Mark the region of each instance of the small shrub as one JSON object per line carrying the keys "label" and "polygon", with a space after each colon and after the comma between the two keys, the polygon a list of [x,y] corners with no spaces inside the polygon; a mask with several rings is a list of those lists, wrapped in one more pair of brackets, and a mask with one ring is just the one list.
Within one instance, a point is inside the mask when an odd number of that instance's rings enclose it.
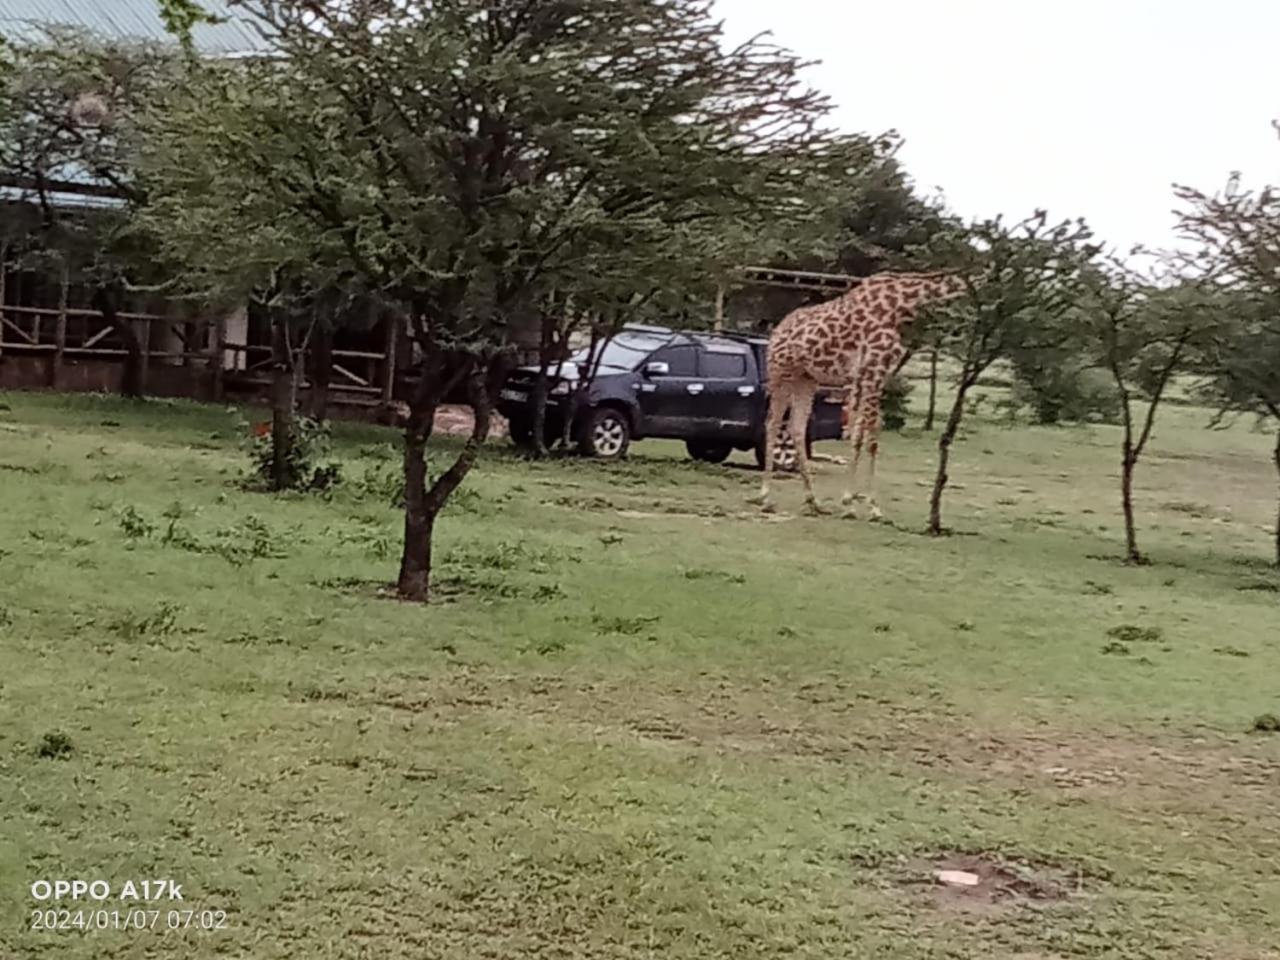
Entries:
{"label": "small shrub", "polygon": [[248,516],[234,526],[219,530],[213,543],[204,548],[222,557],[235,566],[241,566],[256,559],[281,558],[288,554],[277,544],[277,537],[265,523],[255,516]]}
{"label": "small shrub", "polygon": [[405,490],[403,470],[398,466],[385,463],[374,463],[366,466],[361,476],[352,485],[357,499],[376,501],[394,509],[404,509]]}
{"label": "small shrub", "polygon": [[661,619],[657,616],[645,616],[628,618],[624,617],[605,617],[598,614],[593,614],[591,619],[598,632],[604,634],[638,635],[648,626]]}
{"label": "small shrub", "polygon": [[177,616],[182,608],[164,601],[154,613],[148,615],[126,614],[117,618],[108,625],[109,629],[125,640],[141,639],[150,636],[166,636],[171,634],[177,629]]}
{"label": "small shrub", "polygon": [[199,541],[185,528],[180,525],[177,518],[171,518],[161,539],[162,544],[175,547],[193,552],[201,552],[202,546]]}
{"label": "small shrub", "polygon": [[691,580],[718,579],[729,583],[740,584],[745,583],[746,579],[742,573],[732,573],[704,568],[691,568],[683,571],[684,578]]}
{"label": "small shrub", "polygon": [[[317,463],[331,452],[330,433],[327,423],[303,416],[295,416],[292,423],[289,446],[285,453],[283,489],[311,492],[324,492],[332,489],[341,480],[341,466],[338,462]],[[251,463],[250,484],[255,487],[270,486],[274,483],[274,442],[271,429],[255,430],[246,422],[242,425],[252,434],[249,450]]]}
{"label": "small shrub", "polygon": [[1255,718],[1251,727],[1252,732],[1276,733],[1280,733],[1280,716],[1270,713],[1266,713]]}
{"label": "small shrub", "polygon": [[352,544],[362,547],[371,559],[386,560],[391,554],[393,547],[392,539],[385,531],[373,525],[364,529],[346,532],[339,535],[339,542],[343,544]]}
{"label": "small shrub", "polygon": [[459,487],[453,492],[444,506],[442,513],[462,513],[474,515],[484,515],[490,512],[490,506],[482,496],[474,488],[466,487]]}
{"label": "small shrub", "polygon": [[446,554],[442,561],[445,565],[468,568],[539,573],[549,572],[551,563],[563,560],[579,562],[579,555],[552,549],[539,550],[517,541],[501,541],[495,544],[456,549]]}
{"label": "small shrub", "polygon": [[1124,624],[1108,629],[1106,635],[1118,641],[1125,643],[1152,643],[1161,640],[1164,632],[1158,627],[1146,627],[1130,624]]}
{"label": "small shrub", "polygon": [[881,412],[883,428],[890,431],[900,431],[907,423],[907,409],[910,395],[916,387],[909,380],[900,374],[896,374],[885,383],[882,398],[882,408]]}
{"label": "small shrub", "polygon": [[1027,407],[1031,409],[1033,422],[1042,425],[1053,425],[1065,422],[1096,422],[1115,423],[1120,415],[1120,400],[1110,376],[1103,370],[1079,367],[1069,364],[1034,364],[1027,362],[1018,365],[1018,375],[1013,385],[1010,399],[1018,408]]}
{"label": "small shrub", "polygon": [[34,752],[37,757],[44,759],[67,759],[74,751],[74,746],[69,736],[61,731],[51,731],[45,733],[35,747]]}
{"label": "small shrub", "polygon": [[154,525],[144,517],[131,505],[127,505],[121,512],[119,516],[119,524],[126,537],[133,539],[147,538],[153,534],[155,529]]}

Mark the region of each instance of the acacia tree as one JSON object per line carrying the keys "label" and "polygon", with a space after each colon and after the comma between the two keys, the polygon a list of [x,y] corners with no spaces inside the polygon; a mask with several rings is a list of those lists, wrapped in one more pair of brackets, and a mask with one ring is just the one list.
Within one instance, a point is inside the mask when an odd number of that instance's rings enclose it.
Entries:
{"label": "acacia tree", "polygon": [[[1253,414],[1277,432],[1273,459],[1280,476],[1280,216],[1280,194],[1271,186],[1258,191],[1243,190],[1238,177],[1232,177],[1223,191],[1212,195],[1187,187],[1177,188],[1178,197],[1189,206],[1180,213],[1181,233],[1197,245],[1192,264],[1220,296],[1219,322],[1205,345],[1204,360],[1209,380],[1205,394],[1220,405],[1221,413]],[[1280,510],[1275,531],[1275,559],[1280,566]]]}
{"label": "acacia tree", "polygon": [[1038,211],[1029,218],[1009,227],[999,218],[978,222],[966,229],[948,229],[937,234],[916,256],[946,264],[968,278],[967,291],[960,297],[927,311],[922,319],[944,351],[960,363],[953,401],[938,443],[938,462],[930,499],[929,533],[942,535],[942,498],[949,479],[950,452],[961,425],[969,392],[995,360],[1005,357],[1014,348],[1046,350],[1064,336],[1057,320],[1070,309],[1076,298],[1082,270],[1099,249],[1089,242],[1092,234],[1082,221],[1064,221],[1052,226],[1045,211]]}
{"label": "acacia tree", "polygon": [[[278,134],[265,146],[254,140],[235,142],[257,185],[342,248],[339,264],[401,309],[421,360],[405,436],[406,518],[398,591],[408,599],[427,600],[434,524],[440,509],[471,468],[488,431],[491,395],[508,365],[514,330],[573,266],[583,236],[592,234],[620,247],[635,232],[659,224],[671,231],[716,218],[764,224],[806,176],[806,161],[840,153],[844,141],[818,126],[829,104],[799,84],[797,60],[756,40],[726,52],[704,0],[585,1],[571,4],[496,3],[474,0],[404,6],[364,1],[322,6],[307,0],[244,0],[237,6],[259,23],[280,57],[260,66],[289,110],[272,119]],[[439,400],[455,388],[465,388],[475,412],[473,434],[453,462],[428,485],[426,447]],[[254,112],[250,102],[224,105],[224,109]]]}
{"label": "acacia tree", "polygon": [[1133,485],[1136,468],[1151,436],[1160,406],[1174,377],[1187,369],[1197,347],[1210,339],[1217,314],[1214,304],[1197,285],[1139,276],[1131,269],[1114,261],[1090,273],[1087,285],[1088,293],[1081,316],[1098,361],[1112,375],[1119,398],[1122,425],[1120,479],[1126,562],[1136,564],[1149,562],[1138,547],[1133,502]]}
{"label": "acacia tree", "polygon": [[[149,202],[146,187],[136,173],[138,121],[161,90],[171,87],[183,68],[180,60],[162,46],[139,43],[105,43],[84,32],[50,27],[41,42],[0,45],[0,75],[5,86],[5,108],[0,111],[0,179],[21,189],[38,212],[38,219],[26,237],[26,249],[59,259],[74,280],[91,288],[91,302],[119,339],[125,351],[121,393],[138,398],[144,393],[142,346],[132,324],[120,316],[130,285],[154,281],[152,239],[138,228],[138,217]],[[53,192],[70,184],[77,190],[109,195],[118,205],[112,208],[73,212],[53,201]]]}

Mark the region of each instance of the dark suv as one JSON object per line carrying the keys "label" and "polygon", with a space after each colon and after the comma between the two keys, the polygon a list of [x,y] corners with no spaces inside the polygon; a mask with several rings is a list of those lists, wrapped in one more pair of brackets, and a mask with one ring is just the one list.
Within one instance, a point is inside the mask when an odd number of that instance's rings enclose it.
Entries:
{"label": "dark suv", "polygon": [[[723,462],[734,450],[755,450],[758,465],[763,465],[764,424],[767,408],[765,381],[767,339],[762,337],[678,331],[660,327],[628,326],[598,348],[598,370],[586,392],[575,389],[588,370],[588,351],[583,349],[549,372],[546,414],[546,442],[562,435],[566,416],[572,416],[570,435],[584,454],[606,458],[623,457],[632,439],[655,438],[683,439],[692,458],[712,462]],[[513,372],[500,392],[498,410],[508,419],[513,441],[527,445],[532,439],[533,395],[539,369],[524,366]],[[808,442],[842,436],[842,392],[821,391],[810,419]]]}

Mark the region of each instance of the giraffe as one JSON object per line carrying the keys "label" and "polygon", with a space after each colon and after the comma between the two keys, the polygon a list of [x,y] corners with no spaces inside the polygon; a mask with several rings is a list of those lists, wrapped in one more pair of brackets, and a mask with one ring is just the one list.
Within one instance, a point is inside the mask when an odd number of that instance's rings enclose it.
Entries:
{"label": "giraffe", "polygon": [[[966,278],[956,274],[936,273],[878,273],[867,278],[849,292],[832,301],[798,308],[783,318],[770,335],[767,358],[769,409],[766,426],[764,471],[759,494],[752,500],[771,512],[770,489],[774,467],[773,448],[788,409],[791,437],[804,437],[818,387],[848,387],[847,412],[852,453],[847,488],[842,499],[845,517],[857,518],[858,474],[864,446],[869,456],[867,494],[870,520],[881,519],[882,513],[876,499],[875,476],[881,418],[881,399],[886,380],[899,369],[909,353],[902,341],[902,329],[925,303],[950,299],[968,289]],[[805,487],[807,510],[822,513],[814,495],[805,444],[796,443],[796,456]]]}

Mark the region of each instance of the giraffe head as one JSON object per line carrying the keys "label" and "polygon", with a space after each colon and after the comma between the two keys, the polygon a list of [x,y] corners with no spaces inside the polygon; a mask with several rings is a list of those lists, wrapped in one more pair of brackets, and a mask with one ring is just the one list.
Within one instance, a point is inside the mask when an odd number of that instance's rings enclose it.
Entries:
{"label": "giraffe head", "polygon": [[949,300],[964,293],[969,290],[969,278],[959,273],[936,271],[925,273],[907,274],[901,275],[908,280],[917,306],[930,302]]}
{"label": "giraffe head", "polygon": [[953,299],[969,290],[969,281],[964,275],[939,271],[932,272],[898,273],[885,273],[874,275],[864,282],[864,295],[875,301],[893,318],[893,322],[900,325],[910,322],[923,304]]}

